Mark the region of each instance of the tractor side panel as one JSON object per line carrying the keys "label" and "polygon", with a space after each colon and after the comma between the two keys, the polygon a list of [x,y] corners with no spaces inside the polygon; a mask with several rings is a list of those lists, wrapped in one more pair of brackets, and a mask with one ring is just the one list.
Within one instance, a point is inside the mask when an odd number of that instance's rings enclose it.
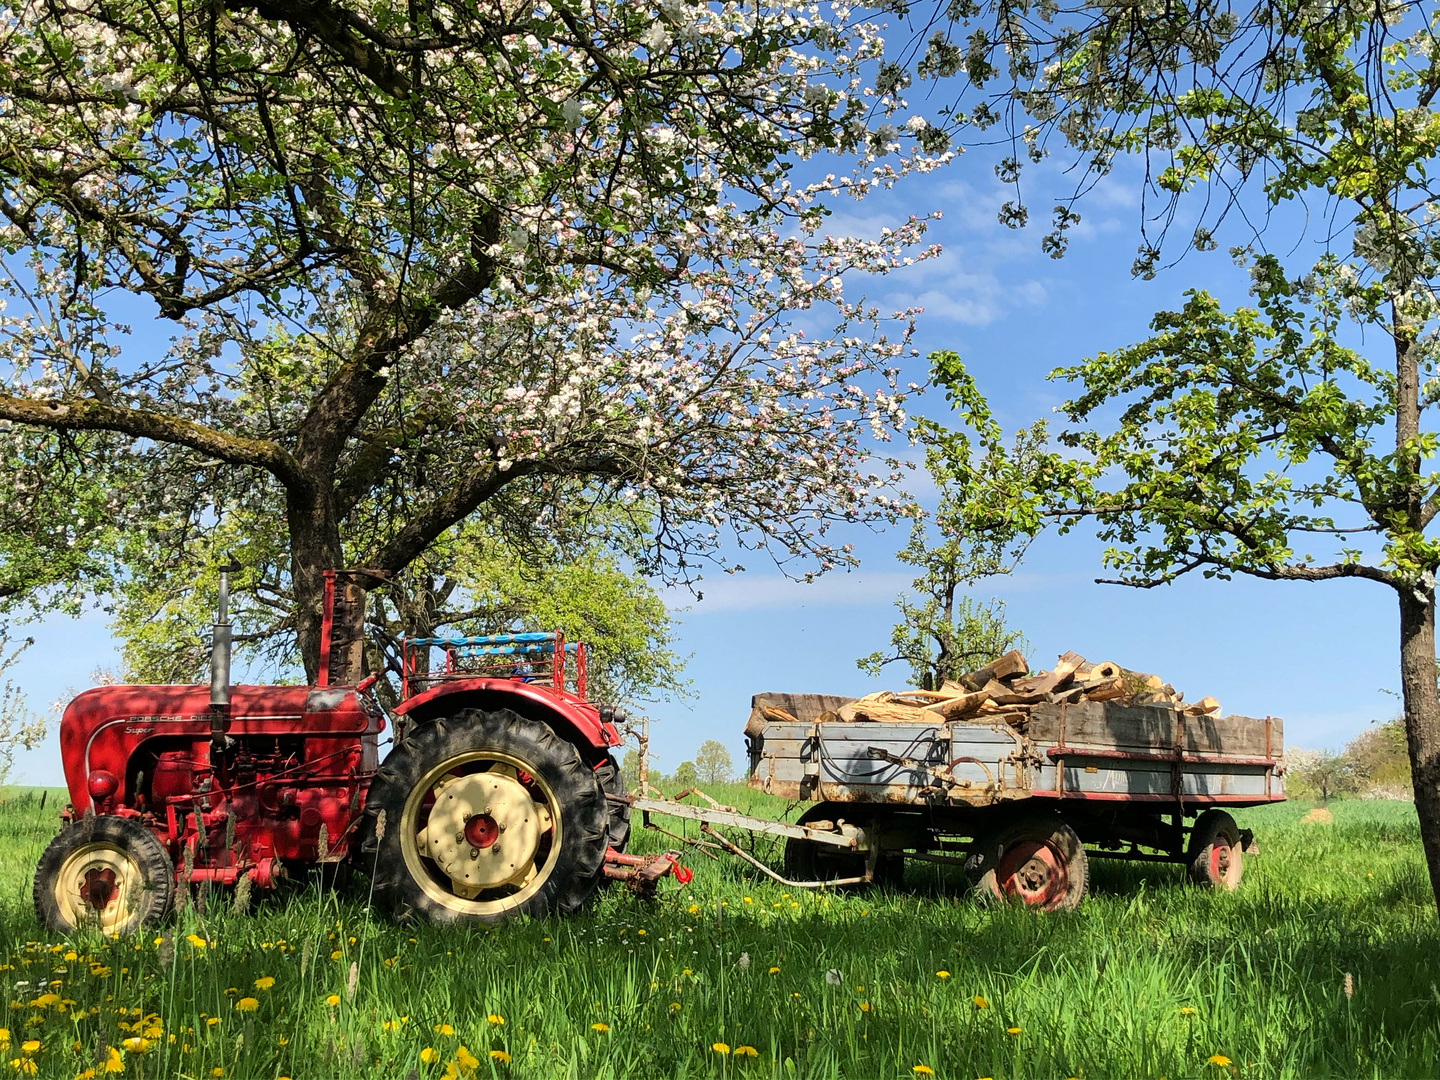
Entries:
{"label": "tractor side panel", "polygon": [[466,708],[495,709],[508,708],[528,718],[544,721],[557,729],[558,733],[593,753],[605,751],[621,742],[620,734],[613,724],[601,720],[597,706],[569,693],[545,685],[525,683],[514,679],[461,679],[444,682],[408,699],[395,708],[394,712],[422,722],[445,716]]}

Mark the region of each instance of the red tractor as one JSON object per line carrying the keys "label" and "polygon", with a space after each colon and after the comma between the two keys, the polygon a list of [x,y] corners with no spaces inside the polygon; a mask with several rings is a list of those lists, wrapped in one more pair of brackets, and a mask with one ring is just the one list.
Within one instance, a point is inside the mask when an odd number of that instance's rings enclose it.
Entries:
{"label": "red tractor", "polygon": [[[445,923],[494,922],[512,914],[567,913],[580,907],[608,876],[644,889],[678,867],[670,855],[648,860],[623,854],[630,828],[624,788],[612,750],[620,741],[615,710],[586,701],[585,649],[556,634],[515,634],[481,638],[416,638],[404,641],[401,703],[388,715],[372,691],[376,677],[360,678],[364,592],[343,574],[327,571],[317,686],[230,686],[229,566],[220,576],[219,612],[213,635],[210,685],[106,686],[83,692],[68,705],[61,723],[61,745],[70,800],[62,830],[39,860],[33,892],[37,915],[51,929],[67,933],[86,924],[121,933],[166,917],[180,889],[248,883],[252,889],[269,890],[291,870],[333,863],[371,874],[374,902],[397,918]],[[382,735],[394,724],[390,751],[381,762]]]}

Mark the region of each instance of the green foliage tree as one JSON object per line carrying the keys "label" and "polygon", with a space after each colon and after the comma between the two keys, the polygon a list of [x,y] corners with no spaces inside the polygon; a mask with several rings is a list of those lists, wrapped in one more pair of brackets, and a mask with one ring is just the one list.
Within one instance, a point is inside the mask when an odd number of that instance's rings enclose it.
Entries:
{"label": "green foliage tree", "polygon": [[725,783],[731,779],[733,772],[733,761],[727,748],[717,740],[705,740],[700,746],[694,760],[694,766],[699,781],[707,783]]}
{"label": "green foliage tree", "polygon": [[1374,722],[1345,745],[1345,756],[1353,762],[1356,774],[1364,790],[1385,797],[1394,796],[1413,797],[1413,793],[1404,717],[1398,716],[1382,722]]}
{"label": "green foliage tree", "polygon": [[[1109,546],[1103,558],[1117,583],[1152,589],[1195,571],[1220,580],[1239,574],[1284,581],[1368,580],[1389,588],[1397,603],[1402,694],[1414,790],[1431,882],[1440,906],[1440,698],[1436,688],[1435,607],[1440,481],[1430,463],[1440,443],[1431,412],[1440,399],[1436,344],[1440,266],[1440,194],[1434,190],[1433,161],[1440,138],[1440,56],[1431,9],[1424,5],[1317,5],[1268,0],[1239,18],[1225,6],[1176,12],[1138,52],[1134,35],[1094,38],[1095,27],[1132,17],[1115,8],[1073,35],[1069,59],[1039,77],[1043,99],[1065,104],[1075,132],[1091,132],[1102,164],[1125,150],[1155,150],[1171,162],[1152,181],[1171,200],[1209,185],[1241,194],[1260,176],[1272,205],[1317,195],[1326,201],[1325,253],[1292,272],[1275,255],[1238,247],[1232,254],[1249,272],[1256,305],[1228,311],[1206,292],[1190,292],[1182,309],[1156,315],[1151,339],[1054,372],[1082,389],[1059,410],[1069,424],[1057,440],[1079,454],[1043,453],[1001,508],[977,494],[970,523],[980,536],[1023,544],[1051,520],[1065,530],[1091,518]],[[943,362],[937,367],[971,426],[994,425],[964,374]],[[982,440],[1000,467],[1012,464],[991,428]],[[1135,270],[1154,273],[1159,246],[1146,242]],[[1194,246],[1214,247],[1214,236],[1202,225]]]}
{"label": "green foliage tree", "polygon": [[[900,595],[895,603],[902,617],[892,631],[889,651],[879,650],[857,660],[857,667],[877,677],[886,665],[903,660],[909,665],[914,686],[935,691],[948,679],[954,679],[1013,648],[1027,648],[1022,634],[1005,625],[1005,606],[1001,600],[979,603],[959,590],[979,576],[1006,572],[1003,549],[988,548],[963,532],[967,476],[962,472],[967,454],[946,452],[956,436],[933,422],[921,419],[916,429],[926,446],[926,468],[940,495],[933,515],[916,506],[912,511],[912,527],[907,546],[897,553],[898,560],[921,570],[911,585],[917,599]],[[1019,455],[1028,457],[1028,448],[1019,447]]]}
{"label": "green foliage tree", "polygon": [[669,779],[671,783],[681,790],[692,788],[699,782],[699,773],[695,762],[686,760],[679,763],[675,771]]}
{"label": "green foliage tree", "polygon": [[1355,762],[1348,754],[1325,750],[1314,751],[1299,750],[1289,753],[1289,771],[1295,782],[1297,795],[1316,797],[1324,804],[1334,797],[1355,792],[1359,789],[1361,778]]}

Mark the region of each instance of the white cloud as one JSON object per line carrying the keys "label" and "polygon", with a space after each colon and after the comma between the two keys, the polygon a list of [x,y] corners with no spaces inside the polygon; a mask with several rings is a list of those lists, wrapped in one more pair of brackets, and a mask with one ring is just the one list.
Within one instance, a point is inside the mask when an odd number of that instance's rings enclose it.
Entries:
{"label": "white cloud", "polygon": [[688,608],[686,614],[691,616],[722,612],[784,608],[791,609],[868,605],[891,602],[898,593],[909,591],[914,575],[896,572],[867,573],[855,572],[822,575],[809,584],[791,580],[777,574],[741,574],[721,579],[707,579],[697,587],[704,598],[698,601],[686,590],[676,587],[666,591],[665,600],[672,609]]}

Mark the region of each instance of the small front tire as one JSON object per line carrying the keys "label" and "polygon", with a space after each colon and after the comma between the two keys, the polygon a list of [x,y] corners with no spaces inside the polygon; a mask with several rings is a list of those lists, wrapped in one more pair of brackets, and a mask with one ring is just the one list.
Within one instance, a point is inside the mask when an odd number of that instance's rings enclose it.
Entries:
{"label": "small front tire", "polygon": [[1192,828],[1186,854],[1188,864],[1187,874],[1191,882],[1203,887],[1233,890],[1238,887],[1243,871],[1242,843],[1238,825],[1228,812],[1212,808],[1201,813]]}
{"label": "small front tire", "polygon": [[1017,901],[1029,907],[1048,912],[1075,909],[1081,904],[1088,885],[1088,857],[1077,834],[1059,818],[1047,815],[1032,815],[1013,821],[977,842],[967,863],[977,898],[983,901]]}
{"label": "small front tire", "polygon": [[172,909],[176,889],[174,863],[166,849],[150,829],[128,818],[106,815],[85,817],[60,833],[46,848],[37,865],[32,898],[38,919],[51,931],[69,934],[89,925],[109,934],[130,935],[144,925],[161,921]]}

